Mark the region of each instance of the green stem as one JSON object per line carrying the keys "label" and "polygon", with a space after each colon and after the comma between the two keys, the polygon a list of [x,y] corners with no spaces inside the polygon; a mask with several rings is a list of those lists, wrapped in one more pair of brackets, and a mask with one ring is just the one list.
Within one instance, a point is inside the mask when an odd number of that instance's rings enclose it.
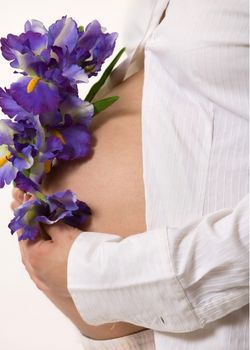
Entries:
{"label": "green stem", "polygon": [[112,72],[115,66],[124,52],[126,48],[122,48],[115,57],[110,64],[106,69],[98,82],[94,84],[85,98],[86,101],[91,102],[104,84]]}

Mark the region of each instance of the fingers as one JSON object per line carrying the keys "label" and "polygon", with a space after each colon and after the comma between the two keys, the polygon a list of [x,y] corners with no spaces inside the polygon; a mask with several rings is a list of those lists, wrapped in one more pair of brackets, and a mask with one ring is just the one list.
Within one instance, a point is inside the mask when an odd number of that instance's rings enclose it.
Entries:
{"label": "fingers", "polygon": [[24,192],[23,192],[20,190],[16,188],[13,188],[12,193],[13,201],[11,203],[11,208],[14,212],[23,202],[24,196]]}
{"label": "fingers", "polygon": [[36,270],[38,266],[36,265],[40,262],[41,258],[41,249],[39,249],[39,242],[37,245],[36,242],[22,241],[20,242],[19,242],[21,257],[22,262],[25,268],[31,279],[35,284],[37,288],[43,291],[47,290],[47,286],[37,277],[37,272]]}
{"label": "fingers", "polygon": [[14,211],[23,203],[20,203],[16,201],[12,201],[10,206],[13,212]]}
{"label": "fingers", "polygon": [[33,197],[29,194],[28,194],[17,188],[13,188],[12,192],[12,196],[14,200],[11,203],[11,209],[14,211],[22,204],[27,201],[31,199]]}
{"label": "fingers", "polygon": [[12,193],[12,194],[14,201],[21,203],[25,202],[26,201],[31,199],[32,197],[32,195],[28,193],[26,193],[21,190],[17,188],[13,188]]}
{"label": "fingers", "polygon": [[14,200],[21,203],[23,202],[25,193],[19,189],[17,188],[13,188],[12,191],[12,196]]}

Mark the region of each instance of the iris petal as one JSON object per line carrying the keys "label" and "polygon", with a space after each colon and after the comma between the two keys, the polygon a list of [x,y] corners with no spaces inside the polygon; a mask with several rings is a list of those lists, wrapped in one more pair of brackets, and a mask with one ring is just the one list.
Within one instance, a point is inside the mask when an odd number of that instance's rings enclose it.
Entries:
{"label": "iris petal", "polygon": [[94,106],[90,103],[81,99],[80,98],[76,96],[70,95],[62,104],[60,108],[63,115],[69,115],[73,118],[72,119],[75,124],[82,124],[86,126],[87,127],[90,125],[92,118],[94,114]]}
{"label": "iris petal", "polygon": [[8,160],[10,156],[9,150],[7,145],[0,145],[0,188],[2,188],[6,185],[4,184],[10,184],[15,178],[18,171],[18,169],[13,166],[11,162]]}
{"label": "iris petal", "polygon": [[23,229],[23,233],[19,238],[19,240],[23,240],[27,239],[34,240],[37,236],[39,232],[39,228],[38,225],[35,221],[36,216],[43,212],[46,207],[42,203],[37,200],[31,200],[24,203],[16,209],[15,214],[14,212],[14,217],[10,223],[9,226],[10,229],[12,234],[18,230]]}
{"label": "iris petal", "polygon": [[12,127],[11,129],[12,123],[10,120],[6,120],[2,119],[4,120],[0,120],[0,145],[7,144],[9,145],[13,144],[14,131]]}
{"label": "iris petal", "polygon": [[16,116],[18,118],[23,118],[28,116],[29,114],[26,110],[17,103],[10,94],[10,91],[8,90],[4,91],[4,90],[0,88],[0,106],[3,112],[11,118]]}
{"label": "iris petal", "polygon": [[21,171],[21,170],[26,169],[30,169],[32,166],[34,162],[34,157],[33,159],[32,152],[33,148],[30,144],[22,148],[22,153],[16,152],[15,153],[12,162],[14,167]]}
{"label": "iris petal", "polygon": [[18,173],[15,180],[16,186],[20,189],[25,192],[34,193],[39,190],[38,185],[35,183],[30,179],[25,176],[20,172],[18,172]]}
{"label": "iris petal", "polygon": [[6,184],[8,185],[9,184],[15,179],[18,169],[17,169],[8,161],[1,167],[0,168],[0,188],[3,188],[5,185]]}
{"label": "iris petal", "polygon": [[22,69],[22,70],[31,75],[33,74],[33,69],[32,71],[31,65],[37,62],[38,60],[40,63],[40,59],[39,59],[31,53],[30,52],[26,53],[23,54],[23,53],[16,52],[16,60],[18,64],[16,68]]}
{"label": "iris petal", "polygon": [[49,35],[50,45],[57,46],[63,48],[64,50],[68,49],[69,53],[71,53],[77,44],[78,36],[77,24],[76,23],[72,18],[68,18],[65,16],[61,18],[63,19],[57,21],[49,27]]}
{"label": "iris petal", "polygon": [[14,60],[15,60],[16,57],[14,51],[13,53],[13,49],[10,46],[8,40],[5,38],[1,38],[0,41],[1,45],[1,49],[3,57],[7,60],[9,61]]}
{"label": "iris petal", "polygon": [[[25,49],[18,35],[8,34],[6,40],[5,38],[1,39],[1,43],[3,46],[3,50],[2,49],[3,54],[3,56],[6,51],[4,51],[6,49],[8,49],[8,51],[13,53],[14,56],[14,52],[17,51],[24,53],[25,51]],[[4,42],[4,46],[3,44]]]}
{"label": "iris petal", "polygon": [[102,33],[102,31],[100,23],[96,20],[93,21],[87,25],[86,29],[81,35],[78,42],[78,47],[80,47],[84,49],[90,51],[92,47],[93,48],[96,43],[96,42]]}
{"label": "iris petal", "polygon": [[26,226],[24,231],[23,232],[18,238],[19,241],[25,240],[29,239],[28,240],[34,241],[37,237],[39,234],[39,228],[38,226],[30,225],[31,226]]}
{"label": "iris petal", "polygon": [[11,66],[17,68],[24,69],[25,65],[23,64],[27,58],[24,59],[23,56],[27,53],[30,61],[31,59],[35,60],[40,58],[35,56],[39,55],[45,48],[46,50],[48,43],[48,34],[43,34],[36,32],[29,31],[24,33],[18,36],[11,34],[8,35],[7,38],[1,38],[1,48],[3,56],[8,60],[11,61]]}
{"label": "iris petal", "polygon": [[82,68],[77,65],[71,65],[71,66],[67,68],[67,69],[63,71],[63,76],[68,78],[70,80],[74,81],[74,83],[87,83],[89,79],[88,80],[88,76]]}
{"label": "iris petal", "polygon": [[55,158],[58,153],[62,151],[63,147],[61,140],[57,137],[53,136],[50,137],[46,139],[46,144],[45,148],[42,153],[41,157],[41,161],[52,160]]}
{"label": "iris petal", "polygon": [[30,51],[37,55],[38,55],[47,47],[48,41],[48,35],[43,35],[40,33],[29,31],[25,33],[23,33],[19,36],[19,40],[20,40],[24,47],[26,47],[26,51]]}
{"label": "iris petal", "polygon": [[27,21],[25,24],[25,32],[31,31],[34,32],[42,34],[46,34],[47,33],[47,29],[45,27],[42,22],[38,21],[39,20],[32,19],[31,21]]}
{"label": "iris petal", "polygon": [[61,127],[57,129],[62,136],[64,140],[62,151],[58,152],[57,159],[66,160],[72,160],[82,158],[88,155],[90,151],[91,147],[91,136],[85,126],[77,124],[69,127]]}
{"label": "iris petal", "polygon": [[57,109],[60,99],[59,93],[58,92],[58,88],[52,83],[48,82],[48,83],[41,80],[38,83],[35,89],[30,93],[27,92],[27,87],[30,82],[31,78],[25,77],[12,84],[10,89],[10,93],[14,100],[27,111],[36,115],[39,114],[50,112]]}

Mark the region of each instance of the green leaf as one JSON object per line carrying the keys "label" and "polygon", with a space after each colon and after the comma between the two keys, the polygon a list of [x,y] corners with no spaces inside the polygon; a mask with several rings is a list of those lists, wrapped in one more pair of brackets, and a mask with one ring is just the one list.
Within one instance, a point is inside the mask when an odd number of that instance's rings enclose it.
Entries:
{"label": "green leaf", "polygon": [[106,69],[98,82],[94,84],[87,95],[85,99],[86,101],[91,102],[95,96],[101,88],[103,86],[110,75],[112,73],[113,69],[117,63],[124,52],[126,48],[122,48],[124,49],[121,49],[113,60],[110,64]]}
{"label": "green leaf", "polygon": [[115,102],[119,99],[119,96],[112,96],[101,100],[99,100],[93,103],[94,109],[94,113],[95,115],[101,112],[112,105]]}

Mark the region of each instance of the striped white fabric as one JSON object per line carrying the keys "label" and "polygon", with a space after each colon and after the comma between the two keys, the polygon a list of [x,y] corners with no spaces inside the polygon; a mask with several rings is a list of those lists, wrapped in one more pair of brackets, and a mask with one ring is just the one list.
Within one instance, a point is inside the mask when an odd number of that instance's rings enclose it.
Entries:
{"label": "striped white fabric", "polygon": [[[69,256],[68,273],[69,289],[78,310],[87,323],[96,325],[108,322],[124,321],[153,329],[156,350],[221,350],[248,350],[248,190],[248,0],[169,0],[137,0],[140,13],[134,12],[137,22],[129,59],[131,71],[141,65],[143,51],[145,76],[142,107],[143,171],[145,189],[147,231],[121,240],[117,235],[83,232],[74,242]],[[124,73],[122,68],[116,72],[116,82]],[[167,8],[165,17],[159,25],[163,10]]]}

